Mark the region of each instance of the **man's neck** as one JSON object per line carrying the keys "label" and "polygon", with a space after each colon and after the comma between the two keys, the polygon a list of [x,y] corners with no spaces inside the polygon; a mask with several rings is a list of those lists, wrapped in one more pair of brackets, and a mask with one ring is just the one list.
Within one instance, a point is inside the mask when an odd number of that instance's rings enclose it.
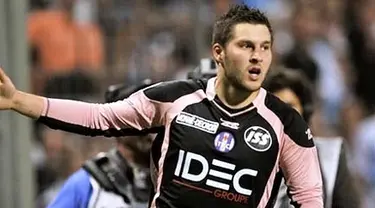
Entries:
{"label": "man's neck", "polygon": [[251,92],[247,90],[237,87],[230,83],[228,79],[222,78],[218,78],[216,81],[215,86],[215,90],[218,97],[221,101],[222,102],[229,107],[235,109],[239,109],[247,106],[252,103],[259,93],[259,90]]}

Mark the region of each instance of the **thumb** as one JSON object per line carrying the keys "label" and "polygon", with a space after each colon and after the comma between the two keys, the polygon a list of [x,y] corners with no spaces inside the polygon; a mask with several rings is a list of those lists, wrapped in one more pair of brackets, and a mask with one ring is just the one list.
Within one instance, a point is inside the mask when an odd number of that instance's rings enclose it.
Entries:
{"label": "thumb", "polygon": [[5,73],[1,67],[0,68],[0,81],[2,84],[5,80],[5,76],[6,77]]}
{"label": "thumb", "polygon": [[2,68],[0,66],[0,83],[5,84],[3,83],[9,82],[9,78],[8,77]]}

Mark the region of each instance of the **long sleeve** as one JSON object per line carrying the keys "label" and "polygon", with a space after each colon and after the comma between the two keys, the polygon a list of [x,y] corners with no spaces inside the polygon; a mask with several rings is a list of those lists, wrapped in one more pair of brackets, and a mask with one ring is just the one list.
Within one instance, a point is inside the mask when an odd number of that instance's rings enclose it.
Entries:
{"label": "long sleeve", "polygon": [[316,148],[314,144],[312,135],[307,125],[300,116],[295,113],[295,115],[291,115],[289,122],[285,125],[283,142],[280,159],[280,165],[284,174],[289,193],[291,195],[292,203],[295,207],[308,208],[323,208],[323,193],[322,180],[318,157]]}
{"label": "long sleeve", "polygon": [[107,136],[118,136],[134,134],[144,131],[150,131],[154,128],[161,127],[164,122],[165,109],[168,109],[168,102],[162,102],[149,99],[145,94],[143,90],[141,90],[124,100],[112,103],[104,104],[95,104],[69,100],[53,99],[45,99],[45,108],[39,120],[41,122],[52,128],[92,136],[102,135]]}

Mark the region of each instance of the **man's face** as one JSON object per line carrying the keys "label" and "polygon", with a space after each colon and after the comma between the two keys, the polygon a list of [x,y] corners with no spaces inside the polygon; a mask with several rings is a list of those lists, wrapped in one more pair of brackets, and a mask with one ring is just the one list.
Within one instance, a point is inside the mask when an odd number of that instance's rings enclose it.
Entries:
{"label": "man's face", "polygon": [[272,60],[271,41],[271,35],[266,25],[258,24],[241,23],[236,25],[232,29],[232,38],[223,49],[223,60],[222,64],[226,78],[236,87],[249,91],[255,91],[259,90],[268,72]]}

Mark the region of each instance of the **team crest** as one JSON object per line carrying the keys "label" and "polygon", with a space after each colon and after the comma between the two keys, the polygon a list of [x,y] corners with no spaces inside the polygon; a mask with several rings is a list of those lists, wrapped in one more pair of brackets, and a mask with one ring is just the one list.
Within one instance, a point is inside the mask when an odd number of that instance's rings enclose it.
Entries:
{"label": "team crest", "polygon": [[244,136],[245,143],[252,149],[257,151],[262,152],[266,151],[271,147],[272,143],[272,139],[270,133],[265,129],[259,126],[252,126],[245,131]]}
{"label": "team crest", "polygon": [[226,153],[232,150],[235,144],[235,140],[233,135],[231,133],[227,132],[222,132],[217,135],[216,136],[214,141],[214,145],[215,147],[218,151]]}

